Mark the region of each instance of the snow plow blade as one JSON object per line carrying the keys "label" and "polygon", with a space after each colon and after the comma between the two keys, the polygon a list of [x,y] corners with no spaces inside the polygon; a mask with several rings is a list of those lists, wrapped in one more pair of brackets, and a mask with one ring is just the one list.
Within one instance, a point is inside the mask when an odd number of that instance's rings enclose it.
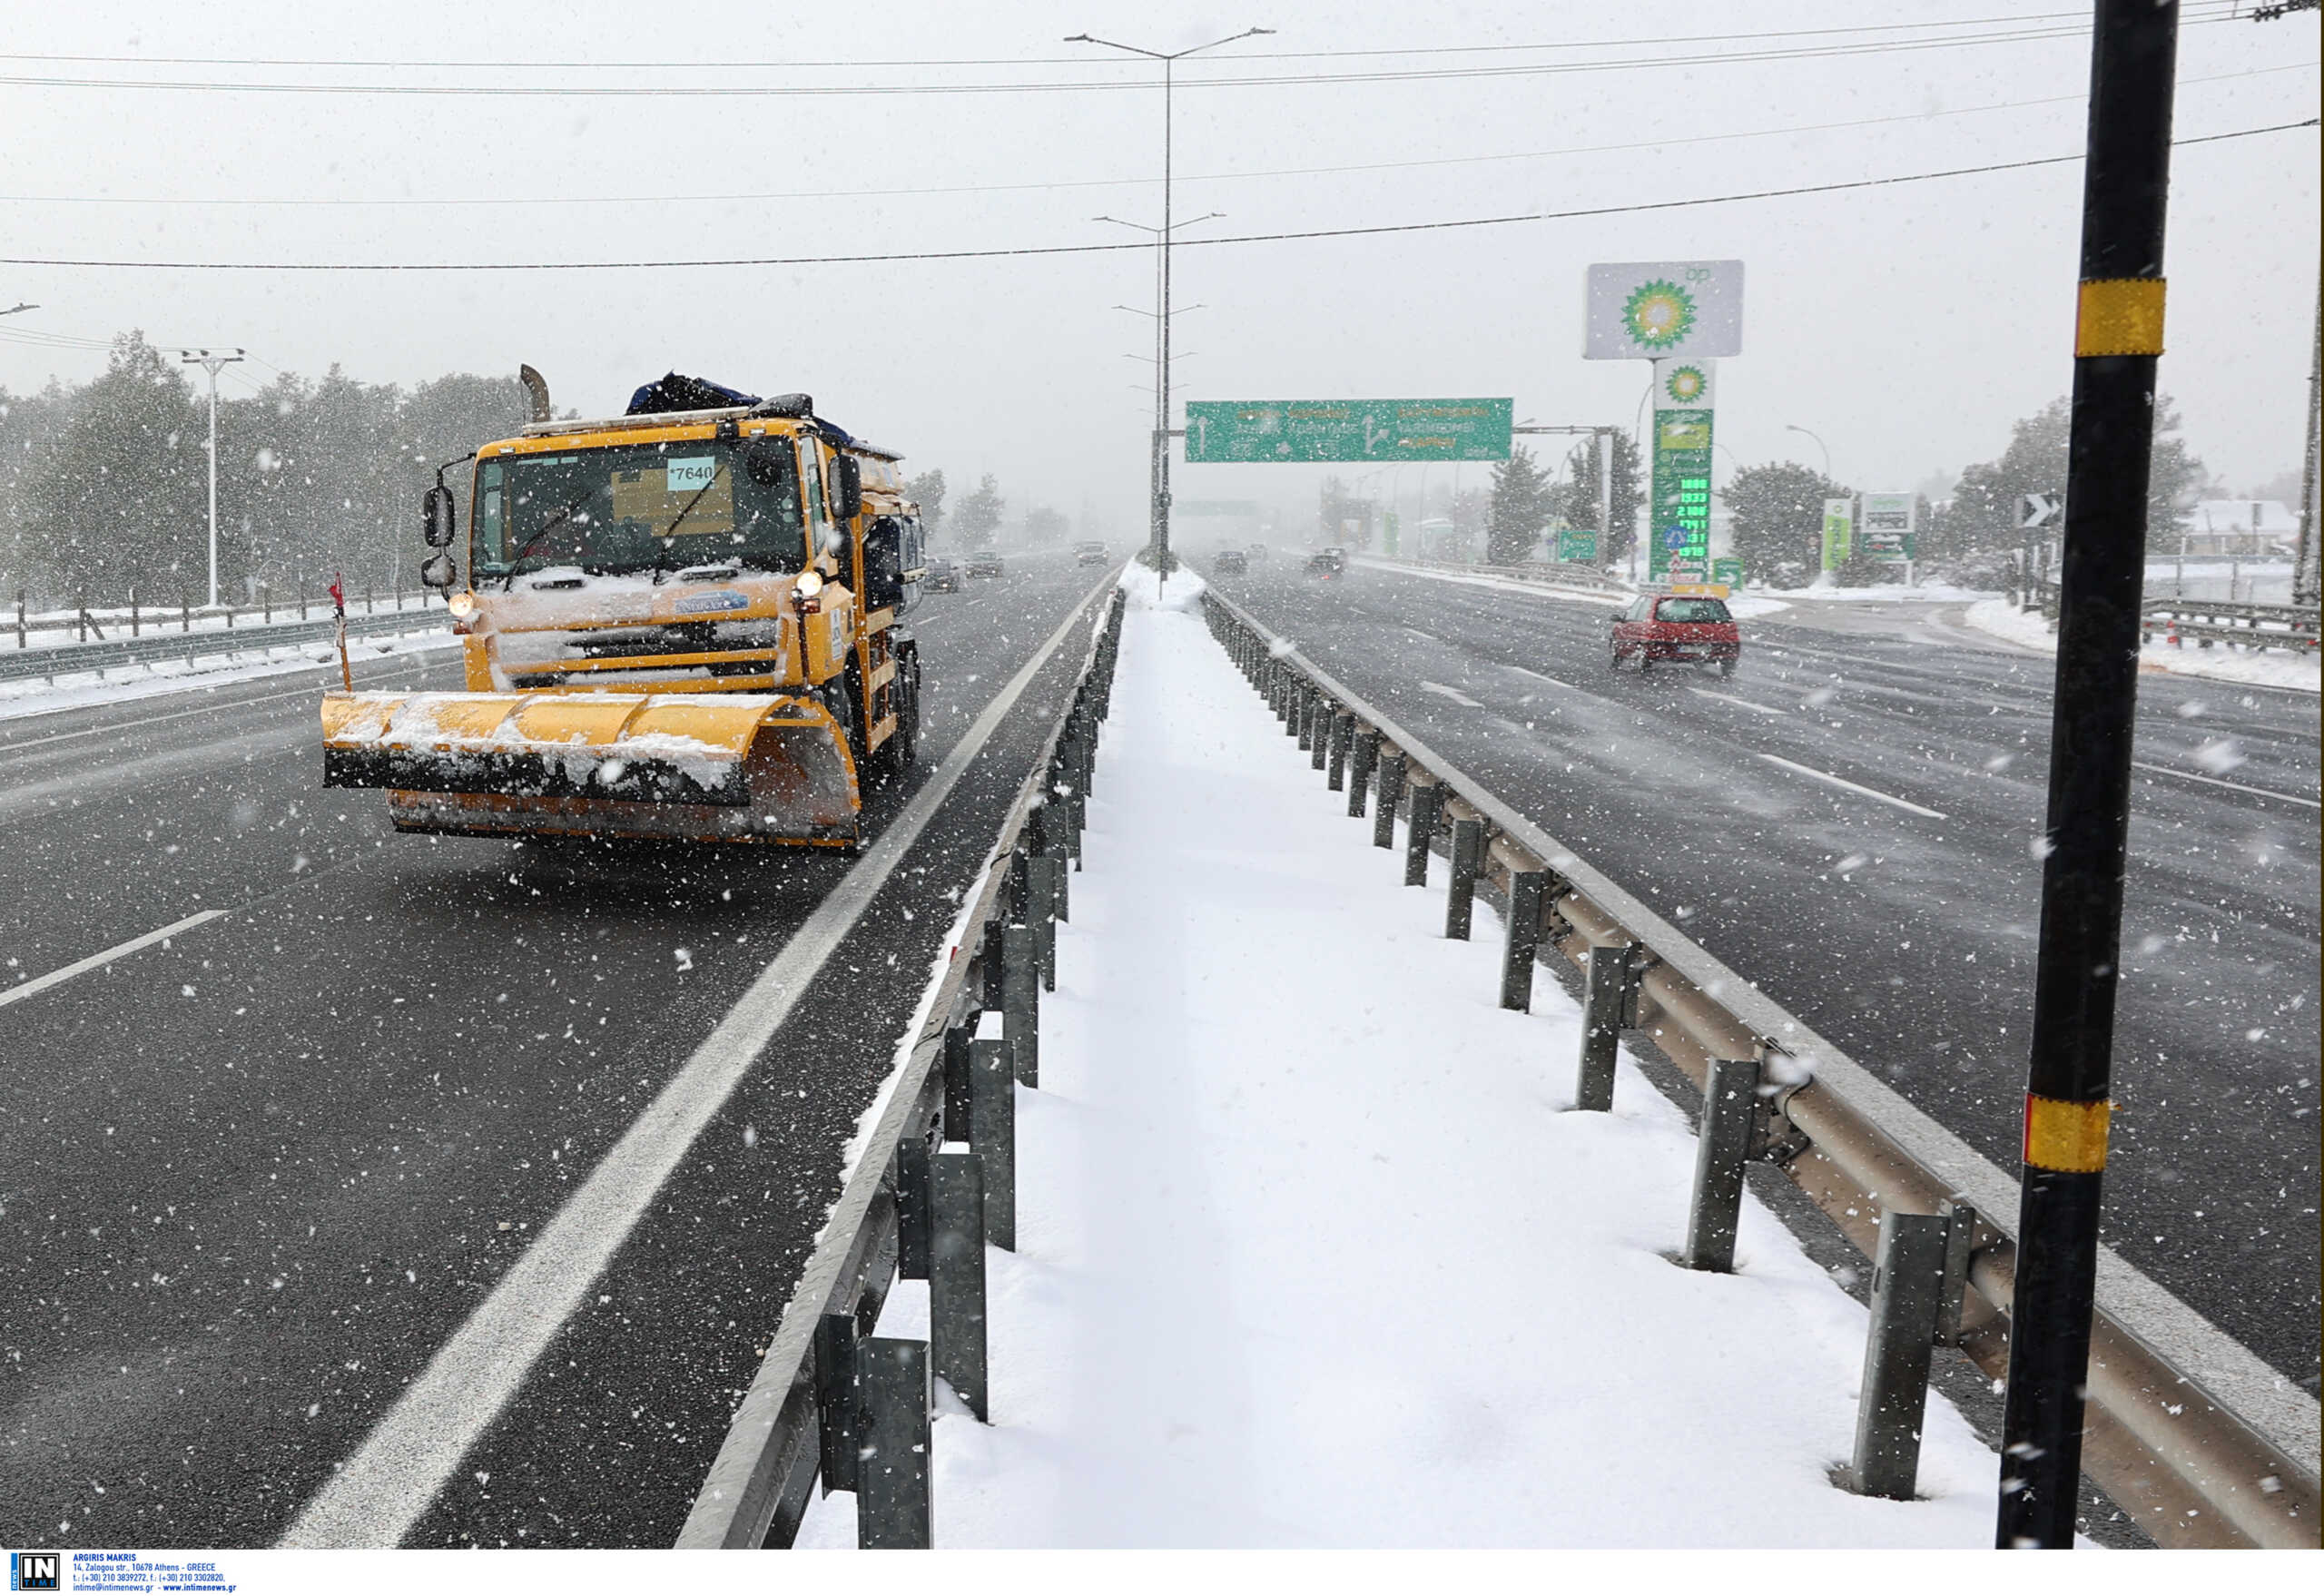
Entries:
{"label": "snow plow blade", "polygon": [[846,845],[857,841],[860,800],[853,759],[839,724],[813,699],[786,695],[724,694],[377,693],[326,694],[321,705],[326,787],[387,789],[391,820],[400,831],[478,835],[530,834]]}

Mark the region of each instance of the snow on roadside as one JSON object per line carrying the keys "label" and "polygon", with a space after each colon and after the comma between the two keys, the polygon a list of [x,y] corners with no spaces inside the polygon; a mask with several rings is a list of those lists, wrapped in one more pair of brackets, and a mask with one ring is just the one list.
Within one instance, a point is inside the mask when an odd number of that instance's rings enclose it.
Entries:
{"label": "snow on roadside", "polygon": [[[2161,639],[2148,638],[2141,652],[2141,669],[2311,693],[2324,689],[2324,663],[2313,656],[2302,658],[2281,650],[2245,649],[2223,643],[2205,650],[2187,642],[2175,648]],[[1964,617],[1968,626],[2021,645],[2054,655],[2057,641],[2039,612],[2020,612],[2007,599],[1993,598],[1970,606]]]}
{"label": "snow on roadside", "polygon": [[[1041,1089],[1018,1090],[1019,1251],[989,1254],[994,1425],[980,1426],[943,1391],[932,1451],[939,1546],[1987,1546],[1997,1462],[1948,1404],[1932,1399],[1917,1502],[1858,1499],[1828,1483],[1851,1444],[1866,1315],[1748,1197],[1736,1276],[1695,1275],[1666,1261],[1681,1241],[1695,1145],[1687,1121],[1624,1059],[1613,1115],[1567,1112],[1579,1030],[1576,1007],[1542,974],[1530,1016],[1496,1007],[1500,936],[1482,905],[1473,942],[1442,938],[1442,893],[1401,887],[1401,852],[1379,852],[1226,659],[1173,580],[1167,611],[1153,608],[1151,576],[1134,570],[1119,671],[1054,993],[1044,997]],[[799,1545],[852,1546],[854,1499],[841,1493],[812,1504]],[[899,1282],[881,1333],[925,1335],[925,1286]]]}
{"label": "snow on roadside", "polygon": [[[192,662],[181,659],[66,674],[58,684],[39,677],[0,682],[0,720],[166,695],[336,665],[336,644],[310,640],[235,653],[197,655]],[[425,618],[416,611],[411,633],[350,637],[350,654],[359,690],[364,686],[365,664],[383,657],[453,648],[462,641],[445,629],[440,616]]]}
{"label": "snow on roadside", "polygon": [[1593,589],[1563,586],[1492,575],[1452,571],[1377,557],[1354,557],[1350,563],[1355,566],[1479,587],[1595,604],[1618,608],[1629,605],[1633,595],[1628,592],[1612,593]]}

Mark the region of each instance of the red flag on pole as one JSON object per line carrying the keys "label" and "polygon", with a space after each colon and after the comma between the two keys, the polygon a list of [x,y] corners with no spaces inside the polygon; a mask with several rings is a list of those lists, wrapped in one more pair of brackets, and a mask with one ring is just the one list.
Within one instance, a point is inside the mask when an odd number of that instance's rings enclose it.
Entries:
{"label": "red flag on pole", "polygon": [[334,579],[328,590],[333,602],[338,649],[341,666],[343,688],[352,693],[351,668],[348,652],[343,586],[343,575],[334,572]]}

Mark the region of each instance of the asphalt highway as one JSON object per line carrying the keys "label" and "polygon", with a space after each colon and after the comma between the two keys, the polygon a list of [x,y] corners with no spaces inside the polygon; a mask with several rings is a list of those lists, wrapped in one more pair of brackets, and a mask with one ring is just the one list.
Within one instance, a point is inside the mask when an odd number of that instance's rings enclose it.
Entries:
{"label": "asphalt highway", "polygon": [[[320,788],[316,673],[0,722],[1,1049],[12,1090],[0,1119],[0,1528],[17,1543],[271,1545],[480,1302],[854,861],[825,852],[633,849],[612,860],[498,842],[398,836],[379,793]],[[616,1247],[586,1299],[405,1537],[407,1544],[666,1546],[675,1536],[842,1177],[842,1148],[891,1064],[956,912],[1080,662],[1074,639],[1052,655],[745,1077]],[[1054,556],[926,601],[911,619],[922,640],[926,712],[921,763],[871,801],[876,822],[894,813],[1102,576]],[[458,685],[449,653],[372,664],[358,686]],[[178,931],[11,1000],[15,988],[174,926]]]}
{"label": "asphalt highway", "polygon": [[[1845,622],[1782,614],[1744,622],[1745,656],[1732,679],[1693,666],[1609,672],[1609,606],[1361,566],[1334,582],[1275,568],[1209,578],[1331,673],[1687,931],[1689,934],[2013,1174],[2016,1172],[2038,914],[2052,663],[1928,616],[1892,633],[1863,608]],[[2319,720],[2316,696],[2160,675],[2142,675],[2106,1215],[2106,1237],[2121,1253],[2311,1392],[2319,1387]]]}

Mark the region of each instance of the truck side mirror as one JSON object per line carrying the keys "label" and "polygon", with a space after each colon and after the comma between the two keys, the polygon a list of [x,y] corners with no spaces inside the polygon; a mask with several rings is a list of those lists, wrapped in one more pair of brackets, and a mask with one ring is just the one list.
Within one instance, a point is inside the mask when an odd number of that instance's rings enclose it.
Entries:
{"label": "truck side mirror", "polygon": [[842,520],[852,519],[860,514],[862,507],[861,462],[852,456],[841,454],[834,457],[832,464],[832,487],[835,518]]}
{"label": "truck side mirror", "polygon": [[419,573],[420,581],[426,587],[447,592],[454,586],[457,579],[457,567],[450,556],[439,553],[431,557],[422,563]]}
{"label": "truck side mirror", "polygon": [[452,543],[457,534],[457,507],[451,490],[440,482],[424,493],[422,509],[423,535],[428,547],[442,549]]}

